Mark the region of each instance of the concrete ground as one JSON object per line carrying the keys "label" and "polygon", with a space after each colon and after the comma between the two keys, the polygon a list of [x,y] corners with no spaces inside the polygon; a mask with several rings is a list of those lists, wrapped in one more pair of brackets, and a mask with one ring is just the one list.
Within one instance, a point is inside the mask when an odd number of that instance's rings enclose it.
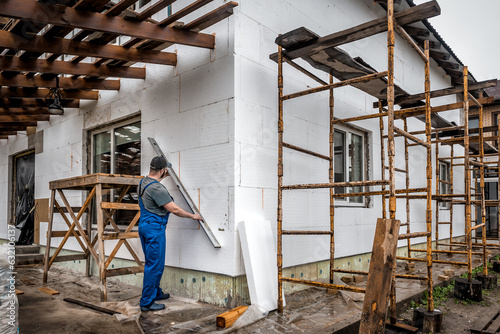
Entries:
{"label": "concrete ground", "polygon": [[[50,270],[49,281],[46,286],[59,292],[59,295],[49,295],[37,289],[42,286],[43,267],[39,266],[18,267],[16,279],[17,288],[25,293],[19,296],[19,324],[21,333],[51,334],[56,333],[144,333],[148,334],[161,333],[226,333],[231,332],[243,334],[252,333],[357,333],[356,324],[360,319],[363,295],[350,293],[327,293],[324,289],[312,288],[286,295],[286,306],[283,315],[273,311],[265,317],[251,307],[240,320],[246,327],[221,330],[216,328],[215,321],[216,316],[226,311],[225,309],[186,299],[173,297],[163,302],[167,307],[163,311],[141,313],[138,304],[141,288],[108,281],[108,303],[99,303],[99,283],[97,277],[85,277],[79,273],[55,267]],[[419,281],[399,279],[397,283],[398,312],[403,313],[407,310],[411,301],[420,299],[426,289],[426,284]],[[113,316],[63,301],[64,298],[72,298],[121,312],[122,314]],[[437,279],[444,269],[454,269],[457,276],[465,272],[465,268],[435,263],[433,276],[436,284],[443,283]],[[417,262],[414,274],[425,275],[426,271],[425,263]],[[448,259],[452,261],[463,261],[463,256],[448,257],[442,254],[441,259]],[[396,271],[408,274],[403,263],[399,263]],[[366,281],[351,284],[362,287]],[[481,265],[476,261],[475,266]]]}

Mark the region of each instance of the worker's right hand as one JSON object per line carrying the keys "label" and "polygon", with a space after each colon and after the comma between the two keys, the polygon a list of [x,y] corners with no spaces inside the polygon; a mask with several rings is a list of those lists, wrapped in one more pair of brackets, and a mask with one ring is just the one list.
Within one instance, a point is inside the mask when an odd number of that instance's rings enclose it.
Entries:
{"label": "worker's right hand", "polygon": [[197,214],[194,214],[192,218],[194,220],[202,220],[202,219],[201,215]]}

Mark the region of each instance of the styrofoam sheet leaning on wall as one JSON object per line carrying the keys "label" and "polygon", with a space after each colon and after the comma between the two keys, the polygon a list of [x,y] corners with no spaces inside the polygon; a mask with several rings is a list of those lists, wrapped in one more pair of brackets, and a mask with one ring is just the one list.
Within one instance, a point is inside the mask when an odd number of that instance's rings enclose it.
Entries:
{"label": "styrofoam sheet leaning on wall", "polygon": [[243,221],[238,224],[238,231],[240,238],[244,264],[246,273],[248,286],[252,305],[257,305],[266,310],[271,311],[277,309],[278,290],[277,273],[277,266],[276,262],[277,254],[270,221]]}

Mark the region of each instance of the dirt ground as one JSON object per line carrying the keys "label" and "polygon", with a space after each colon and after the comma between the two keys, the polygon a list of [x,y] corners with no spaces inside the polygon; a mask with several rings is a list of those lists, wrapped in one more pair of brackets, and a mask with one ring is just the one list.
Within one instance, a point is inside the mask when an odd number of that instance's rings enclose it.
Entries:
{"label": "dirt ground", "polygon": [[[239,320],[243,328],[217,329],[215,323],[216,316],[226,311],[225,309],[174,296],[163,302],[167,307],[162,311],[141,313],[138,304],[141,288],[118,283],[108,282],[108,303],[99,303],[99,282],[97,277],[88,278],[78,273],[54,267],[50,272],[47,286],[61,293],[52,296],[38,290],[42,285],[43,268],[39,266],[18,268],[16,287],[24,292],[19,298],[19,324],[21,333],[53,334],[58,333],[143,333],[147,334],[166,333],[235,333],[239,334],[262,333],[357,333],[355,324],[360,320],[363,294],[326,293],[324,289],[312,288],[286,295],[286,306],[283,315],[273,311],[265,317],[252,307]],[[483,302],[473,303],[459,301],[450,296],[437,300],[436,307],[444,313],[444,333],[468,333],[471,325],[486,312],[496,308],[500,311],[500,290],[487,290],[483,295]],[[413,312],[410,307],[418,302],[426,289],[426,285],[414,280],[398,280],[397,287],[398,308],[401,312],[399,317],[401,322],[411,323]],[[118,311],[121,315],[109,315],[66,302],[63,298],[72,298]],[[436,264],[434,268],[434,282],[438,284],[437,276],[448,266]],[[416,263],[415,274],[425,274],[425,263]],[[400,263],[396,270],[401,273],[405,273],[404,264]],[[454,268],[457,275],[463,274],[465,268]],[[355,286],[363,286],[367,282],[360,282]],[[461,261],[460,257],[449,260]]]}
{"label": "dirt ground", "polygon": [[[479,323],[483,315],[495,310],[500,312],[500,291],[497,284],[497,289],[485,290],[482,291],[483,301],[479,302],[463,301],[453,297],[452,289],[450,287],[450,293],[443,296],[443,300],[438,300],[435,305],[435,309],[440,310],[443,314],[443,330],[441,333],[447,334],[464,333],[470,333],[470,330],[478,321]],[[400,318],[406,323],[411,324],[413,314],[413,310],[411,307],[408,311],[400,315]],[[489,270],[489,274],[499,277],[500,275]]]}

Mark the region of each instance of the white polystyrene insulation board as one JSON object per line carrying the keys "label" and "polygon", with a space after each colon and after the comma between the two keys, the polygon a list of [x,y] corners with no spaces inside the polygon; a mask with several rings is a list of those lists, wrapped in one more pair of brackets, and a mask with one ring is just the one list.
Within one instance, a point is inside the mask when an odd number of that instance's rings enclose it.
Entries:
{"label": "white polystyrene insulation board", "polygon": [[251,301],[251,305],[258,305],[268,311],[277,309],[278,290],[276,257],[277,257],[276,249],[270,221],[243,221],[238,224],[238,230],[240,238],[244,264]]}

